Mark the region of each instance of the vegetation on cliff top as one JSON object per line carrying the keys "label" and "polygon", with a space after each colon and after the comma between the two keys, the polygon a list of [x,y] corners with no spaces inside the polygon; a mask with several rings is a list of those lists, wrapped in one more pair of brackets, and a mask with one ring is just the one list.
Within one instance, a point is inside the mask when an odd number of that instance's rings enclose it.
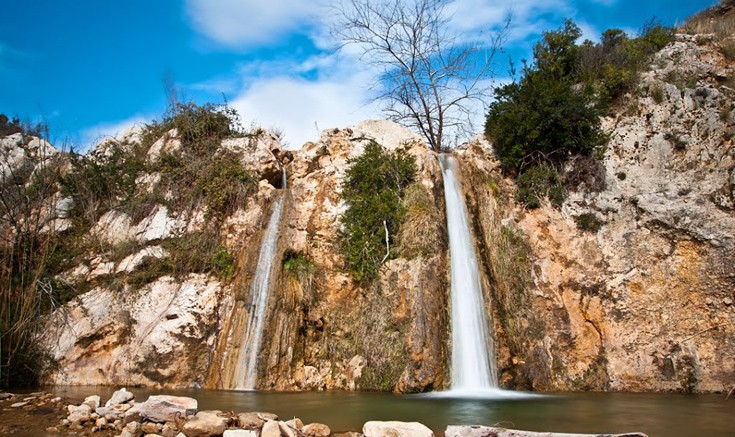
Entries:
{"label": "vegetation on cliff top", "polygon": [[416,178],[416,168],[415,159],[403,148],[391,153],[375,142],[371,140],[366,146],[363,155],[347,160],[349,166],[342,188],[342,197],[348,205],[347,211],[342,215],[341,246],[347,269],[357,281],[369,281],[375,278],[382,263],[395,255],[395,244],[405,213],[402,201],[406,189]]}
{"label": "vegetation on cliff top", "polygon": [[[225,281],[234,274],[234,259],[222,242],[220,231],[224,219],[245,202],[257,189],[256,177],[245,170],[236,155],[219,147],[225,137],[244,135],[234,109],[218,105],[177,104],[168,111],[162,121],[152,123],[144,129],[142,142],[107,140],[93,152],[83,156],[74,152],[43,156],[27,155],[20,167],[3,170],[1,198],[0,289],[0,386],[35,385],[51,360],[39,346],[36,334],[42,315],[98,285],[128,291],[137,289],[164,275],[182,276],[191,273],[207,273]],[[151,214],[158,205],[166,206],[170,214],[187,219],[197,208],[203,207],[207,215],[198,230],[151,243],[161,245],[166,252],[164,258],[149,256],[131,272],[111,273],[76,285],[62,274],[79,263],[89,264],[92,257],[102,255],[105,260],[120,260],[143,249],[146,244],[131,240],[112,245],[97,237],[92,230],[102,215],[113,210],[128,214],[135,224]],[[18,133],[23,135],[22,145],[46,130],[44,125],[33,126],[0,114],[0,132],[3,136]],[[164,153],[156,160],[148,159],[148,151],[153,143],[175,128],[182,147]],[[58,231],[54,224],[57,218],[68,218],[70,226]],[[141,178],[153,174],[161,176],[152,186]],[[56,204],[64,199],[63,212]]]}
{"label": "vegetation on cliff top", "polygon": [[640,73],[652,55],[673,39],[673,29],[652,22],[645,25],[639,37],[630,38],[620,29],[610,29],[605,32],[600,43],[585,42],[576,44],[583,32],[572,22],[568,20],[562,28],[544,33],[543,38],[534,48],[534,63],[527,66],[524,62],[521,80],[496,88],[496,99],[490,106],[486,122],[486,136],[493,142],[495,151],[505,172],[516,176],[519,187],[517,199],[529,208],[539,207],[541,199],[547,197],[556,205],[564,201],[562,183],[568,187],[575,187],[585,181],[568,175],[594,174],[605,170],[590,160],[575,160],[573,164],[584,164],[593,172],[573,168],[565,173],[565,164],[574,156],[596,157],[603,150],[606,139],[600,128],[600,117],[635,87]]}

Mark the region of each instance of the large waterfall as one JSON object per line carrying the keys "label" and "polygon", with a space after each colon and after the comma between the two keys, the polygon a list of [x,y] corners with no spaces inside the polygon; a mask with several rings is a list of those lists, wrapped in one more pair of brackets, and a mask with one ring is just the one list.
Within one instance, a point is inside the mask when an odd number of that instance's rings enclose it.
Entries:
{"label": "large waterfall", "polygon": [[451,261],[451,323],[452,335],[451,392],[482,394],[480,393],[497,390],[497,379],[492,338],[487,332],[485,309],[474,246],[471,235],[461,188],[455,178],[456,162],[451,156],[441,155],[440,160],[443,174]]}
{"label": "large waterfall", "polygon": [[237,364],[235,376],[235,388],[250,390],[255,388],[257,373],[257,357],[260,350],[264,324],[268,302],[272,266],[275,258],[279,234],[279,229],[287,185],[285,167],[282,174],[282,191],[273,206],[272,212],[259,250],[257,265],[250,292],[251,302],[248,312],[248,321],[242,348],[242,361]]}

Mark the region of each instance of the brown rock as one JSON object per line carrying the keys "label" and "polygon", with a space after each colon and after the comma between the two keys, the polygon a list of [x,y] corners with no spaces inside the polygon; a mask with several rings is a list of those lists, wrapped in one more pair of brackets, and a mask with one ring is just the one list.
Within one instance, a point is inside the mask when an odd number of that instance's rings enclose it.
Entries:
{"label": "brown rock", "polygon": [[266,421],[263,426],[260,437],[281,437],[281,432],[278,421]]}
{"label": "brown rock", "polygon": [[181,430],[187,437],[206,437],[222,435],[227,428],[229,422],[228,418],[220,416],[221,412],[219,411],[200,411],[193,417],[188,420],[183,426]]}
{"label": "brown rock", "polygon": [[304,426],[301,430],[303,433],[310,437],[328,437],[331,433],[331,429],[326,425],[318,423],[311,423]]}

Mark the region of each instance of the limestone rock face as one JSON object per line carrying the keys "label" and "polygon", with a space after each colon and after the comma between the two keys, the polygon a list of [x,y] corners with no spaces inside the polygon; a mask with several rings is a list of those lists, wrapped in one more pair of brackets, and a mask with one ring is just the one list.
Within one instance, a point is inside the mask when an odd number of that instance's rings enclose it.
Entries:
{"label": "limestone rock face", "polygon": [[441,245],[431,257],[400,258],[385,263],[378,281],[370,287],[356,283],[343,271],[344,263],[339,250],[340,217],[347,207],[339,195],[349,159],[360,155],[369,141],[374,140],[390,151],[404,146],[416,158],[419,183],[426,189],[428,198],[443,224],[443,199],[440,168],[436,156],[410,131],[391,122],[364,122],[352,128],[325,131],[317,143],[307,143],[301,150],[293,152],[293,160],[287,167],[289,189],[281,233],[280,252],[298,253],[314,265],[307,275],[298,275],[288,271],[275,272],[277,278],[261,354],[259,371],[261,388],[284,390],[308,389],[313,390],[374,388],[412,392],[445,387],[446,363],[446,247]]}
{"label": "limestone rock face", "polygon": [[261,131],[244,138],[227,139],[222,142],[222,147],[235,153],[239,157],[240,161],[245,169],[253,171],[258,175],[258,179],[265,179],[270,182],[272,186],[280,186],[282,164],[277,157],[281,151],[281,147],[280,142],[274,134],[266,131]]}
{"label": "limestone rock face", "polygon": [[[603,122],[611,138],[604,159],[606,188],[596,194],[583,187],[570,194],[560,211],[547,204],[536,210],[524,211],[514,202],[512,182],[503,178],[487,144],[474,143],[459,152],[470,209],[475,222],[487,279],[490,303],[488,310],[494,317],[501,379],[506,386],[541,390],[722,391],[731,386],[735,363],[729,358],[735,351],[735,308],[731,306],[735,281],[731,266],[735,255],[735,211],[729,206],[732,192],[734,120],[720,116],[720,108],[734,100],[735,91],[719,84],[719,77],[732,77],[734,64],[725,62],[716,47],[697,43],[693,37],[677,36],[677,40],[659,53],[639,86],[642,97],[631,97],[629,109]],[[578,229],[575,218],[590,213],[603,223],[598,232]],[[645,92],[658,87],[665,97],[659,104]],[[514,255],[522,254],[521,262],[513,264]],[[679,76],[683,82],[670,83]]]}
{"label": "limestone rock face", "polygon": [[174,387],[191,387],[201,383],[201,374],[207,370],[208,344],[213,341],[210,325],[217,317],[217,312],[226,291],[220,283],[200,274],[191,274],[181,282],[169,277],[163,277],[144,287],[136,293],[123,293],[103,288],[96,288],[71,303],[65,312],[52,315],[46,337],[54,357],[58,360],[60,368],[52,380],[59,384],[137,384],[149,386],[162,385]]}

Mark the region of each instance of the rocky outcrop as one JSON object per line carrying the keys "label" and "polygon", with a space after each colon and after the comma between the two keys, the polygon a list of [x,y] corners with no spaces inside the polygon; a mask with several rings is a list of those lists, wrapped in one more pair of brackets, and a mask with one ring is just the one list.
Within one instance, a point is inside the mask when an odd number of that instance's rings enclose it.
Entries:
{"label": "rocky outcrop", "polygon": [[[389,150],[406,145],[417,160],[421,183],[427,190],[436,209],[443,212],[440,172],[436,158],[415,135],[393,123],[370,121],[348,129],[326,131],[318,143],[307,143],[303,149],[293,154],[293,160],[287,167],[289,188],[282,225],[277,265],[259,363],[260,387],[283,390],[305,389],[312,390],[374,388],[404,391],[422,391],[445,385],[446,363],[446,248],[442,247],[431,257],[401,258],[387,262],[380,274],[380,280],[370,286],[356,283],[344,272],[339,247],[339,219],[346,207],[339,194],[349,159],[360,155],[369,140],[378,141]],[[233,302],[235,317],[226,317],[230,326],[224,326],[217,354],[225,362],[244,327],[247,315],[243,311],[243,300]],[[284,253],[296,254],[309,264],[308,271],[296,272],[281,269]],[[210,374],[209,386],[228,387],[232,383],[224,370],[238,363],[229,363]],[[238,288],[247,291],[250,284],[246,279]]]}
{"label": "rocky outcrop", "polygon": [[[732,305],[735,278],[730,269],[735,252],[735,214],[730,204],[735,159],[733,155],[733,120],[720,112],[733,101],[735,91],[722,84],[720,78],[733,76],[733,65],[725,61],[715,46],[688,36],[681,36],[657,55],[626,110],[603,122],[611,138],[603,161],[606,188],[596,193],[584,187],[570,194],[560,211],[548,205],[533,211],[522,211],[512,197],[513,186],[501,176],[488,144],[475,143],[459,153],[465,172],[465,181],[487,274],[493,279],[491,290],[503,382],[505,386],[541,390],[699,391],[727,391],[735,371],[731,356],[735,347],[735,309]],[[599,230],[578,223],[584,217],[599,221]],[[664,93],[661,101],[651,93],[657,88]]]}

